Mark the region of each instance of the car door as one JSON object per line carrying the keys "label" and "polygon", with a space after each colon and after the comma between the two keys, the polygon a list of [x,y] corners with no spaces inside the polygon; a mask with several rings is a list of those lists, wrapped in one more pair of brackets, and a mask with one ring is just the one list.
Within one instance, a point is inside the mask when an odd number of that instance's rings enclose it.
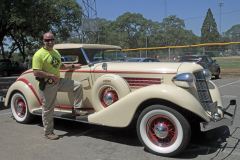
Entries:
{"label": "car door", "polygon": [[[90,98],[91,81],[91,77],[90,68],[84,60],[84,58],[81,54],[77,56],[79,60],[75,61],[74,60],[74,64],[78,64],[78,63],[82,65],[80,69],[68,70],[61,70],[60,75],[61,73],[61,78],[65,78],[70,79],[81,82],[83,89],[83,107],[87,108],[91,108],[92,107],[90,103],[89,96]],[[58,91],[56,104],[59,109],[64,110],[71,110],[73,106],[73,104],[71,103],[73,100],[72,93],[70,92],[59,92]],[[72,63],[70,62],[64,62],[67,63]]]}

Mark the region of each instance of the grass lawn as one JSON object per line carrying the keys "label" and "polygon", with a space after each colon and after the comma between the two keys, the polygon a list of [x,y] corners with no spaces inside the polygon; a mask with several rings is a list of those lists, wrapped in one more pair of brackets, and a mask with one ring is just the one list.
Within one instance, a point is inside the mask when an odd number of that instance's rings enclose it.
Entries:
{"label": "grass lawn", "polygon": [[220,65],[222,75],[235,75],[240,76],[240,56],[233,56],[229,57],[214,57],[214,59],[216,59],[218,64]]}

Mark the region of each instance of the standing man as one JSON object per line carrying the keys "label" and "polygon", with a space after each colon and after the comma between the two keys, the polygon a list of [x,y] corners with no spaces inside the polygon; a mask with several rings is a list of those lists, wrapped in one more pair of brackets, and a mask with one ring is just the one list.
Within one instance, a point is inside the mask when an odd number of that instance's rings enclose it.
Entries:
{"label": "standing man", "polygon": [[32,60],[32,67],[34,75],[39,82],[39,92],[42,98],[42,118],[44,130],[44,136],[48,139],[55,140],[60,137],[53,132],[54,128],[54,124],[53,117],[55,102],[58,91],[65,92],[73,92],[74,104],[73,114],[76,116],[82,115],[86,115],[88,111],[81,111],[83,94],[82,85],[80,82],[68,79],[60,78],[60,69],[72,69],[76,68],[76,69],[80,68],[80,64],[65,64],[61,63],[61,56],[57,50],[53,49],[54,43],[54,35],[50,32],[48,32],[43,35],[43,40],[44,46],[35,53]]}

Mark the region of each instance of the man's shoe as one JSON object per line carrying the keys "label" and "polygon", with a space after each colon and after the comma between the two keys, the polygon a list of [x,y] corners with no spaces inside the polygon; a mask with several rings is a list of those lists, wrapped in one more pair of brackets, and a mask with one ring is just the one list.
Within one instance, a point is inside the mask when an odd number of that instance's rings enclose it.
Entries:
{"label": "man's shoe", "polygon": [[59,136],[53,133],[51,133],[46,135],[45,134],[45,138],[49,139],[50,140],[55,140],[59,139]]}
{"label": "man's shoe", "polygon": [[88,112],[80,109],[74,109],[73,112],[74,115],[77,116],[83,116],[88,114]]}

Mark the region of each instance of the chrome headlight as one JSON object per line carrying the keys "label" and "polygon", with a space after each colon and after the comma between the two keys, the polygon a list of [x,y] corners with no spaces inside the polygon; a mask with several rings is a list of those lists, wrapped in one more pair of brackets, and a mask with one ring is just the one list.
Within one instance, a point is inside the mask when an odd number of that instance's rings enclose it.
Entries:
{"label": "chrome headlight", "polygon": [[208,69],[204,69],[203,72],[204,75],[206,80],[208,81],[211,80],[212,74]]}
{"label": "chrome headlight", "polygon": [[172,82],[173,81],[177,86],[185,88],[189,88],[194,87],[195,82],[195,78],[193,74],[191,73],[182,73],[177,75],[173,78]]}

